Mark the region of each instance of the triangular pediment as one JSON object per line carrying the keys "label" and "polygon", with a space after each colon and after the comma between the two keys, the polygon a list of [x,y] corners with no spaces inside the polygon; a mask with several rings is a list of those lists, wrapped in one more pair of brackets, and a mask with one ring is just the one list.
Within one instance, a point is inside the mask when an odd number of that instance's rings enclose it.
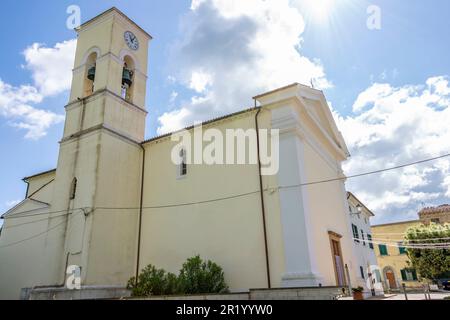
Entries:
{"label": "triangular pediment", "polygon": [[36,200],[35,199],[27,198],[9,210],[4,214],[3,213],[2,217],[8,217],[14,215],[21,215],[32,214],[35,212],[40,210],[49,208],[50,204]]}

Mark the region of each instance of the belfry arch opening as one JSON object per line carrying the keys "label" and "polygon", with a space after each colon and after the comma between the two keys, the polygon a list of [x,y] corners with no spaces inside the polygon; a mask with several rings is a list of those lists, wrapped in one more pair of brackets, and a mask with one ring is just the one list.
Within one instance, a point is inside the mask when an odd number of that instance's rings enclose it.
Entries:
{"label": "belfry arch opening", "polygon": [[123,60],[122,82],[121,85],[121,97],[127,101],[130,102],[134,101],[133,100],[133,94],[134,88],[133,81],[134,83],[135,64],[133,59],[129,56],[125,56]]}
{"label": "belfry arch opening", "polygon": [[86,68],[86,76],[84,80],[84,97],[90,96],[94,93],[95,89],[96,64],[97,58],[98,56],[96,52],[92,52],[88,57],[85,64]]}

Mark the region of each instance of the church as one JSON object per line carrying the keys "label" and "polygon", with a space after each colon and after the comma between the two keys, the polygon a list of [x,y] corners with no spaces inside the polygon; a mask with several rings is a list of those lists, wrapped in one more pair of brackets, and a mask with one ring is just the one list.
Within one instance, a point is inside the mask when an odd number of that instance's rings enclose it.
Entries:
{"label": "church", "polygon": [[[125,288],[127,281],[150,263],[176,274],[186,259],[198,254],[204,259],[213,260],[223,268],[226,282],[233,293],[256,288],[343,286],[356,280],[358,269],[352,243],[344,176],[341,165],[349,156],[345,142],[337,127],[322,91],[297,83],[255,96],[255,107],[204,122],[201,127],[225,132],[229,128],[279,130],[279,168],[275,174],[261,175],[261,163],[241,164],[174,164],[170,157],[175,143],[168,134],[145,140],[147,61],[151,36],[116,8],[111,8],[77,28],[78,37],[70,97],[65,109],[65,124],[56,169],[36,174],[23,179],[27,186],[25,199],[2,216],[4,223],[0,239],[0,299],[20,299],[29,289],[66,290],[70,298],[76,297],[66,286],[68,266],[79,266],[82,290],[99,289],[97,298],[114,298],[109,289],[119,290]],[[194,126],[184,130],[195,131]]]}

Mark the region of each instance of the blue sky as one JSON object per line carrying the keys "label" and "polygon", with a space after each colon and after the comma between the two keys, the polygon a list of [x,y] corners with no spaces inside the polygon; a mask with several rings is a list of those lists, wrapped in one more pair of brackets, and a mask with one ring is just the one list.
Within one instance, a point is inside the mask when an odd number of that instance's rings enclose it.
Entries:
{"label": "blue sky", "polygon": [[[26,186],[20,178],[56,167],[59,140],[62,134],[63,124],[58,117],[63,114],[68,95],[67,87],[47,88],[37,81],[44,50],[75,38],[75,32],[66,28],[67,6],[74,4],[80,6],[83,22],[112,6],[118,7],[154,37],[150,47],[146,106],[149,112],[147,120],[147,138],[189,123],[244,108],[252,104],[251,97],[266,90],[296,81],[309,84],[311,78],[324,90],[353,156],[344,167],[347,174],[364,172],[450,152],[450,91],[448,81],[450,70],[449,50],[450,2],[445,0],[421,1],[417,0],[377,1],[352,0],[232,1],[174,1],[43,1],[8,1],[2,5],[0,28],[1,51],[0,80],[8,89],[0,90],[0,145],[3,155],[0,159],[0,213],[24,196]],[[348,182],[348,187],[376,213],[375,223],[415,218],[417,209],[424,205],[434,205],[450,202],[450,163],[445,159],[434,163]],[[19,88],[25,85],[40,98],[26,100],[33,110],[44,110],[49,125],[34,131],[28,126],[35,125],[33,118],[16,112],[18,98],[12,101],[11,95],[20,95]],[[366,25],[369,5],[377,5],[381,11],[381,30],[369,30]],[[317,14],[317,4],[329,7],[326,13]],[[73,67],[62,58],[67,73]],[[24,52],[29,47],[27,59]],[[35,43],[41,44],[33,49]]]}

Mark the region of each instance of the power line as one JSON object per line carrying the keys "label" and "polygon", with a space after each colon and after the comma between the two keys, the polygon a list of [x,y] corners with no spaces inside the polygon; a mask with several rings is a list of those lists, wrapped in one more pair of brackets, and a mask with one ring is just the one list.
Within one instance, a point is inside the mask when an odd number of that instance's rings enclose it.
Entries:
{"label": "power line", "polygon": [[[446,249],[450,248],[450,242],[434,243],[423,243],[405,244],[401,244],[401,245],[397,243],[387,242],[374,241],[364,240],[364,242],[380,245],[385,245],[391,247],[401,248],[422,249]],[[353,238],[353,240],[361,241],[361,239],[357,238]]]}
{"label": "power line", "polygon": [[378,170],[371,171],[363,173],[351,175],[345,177],[341,177],[311,182],[303,183],[299,185],[285,186],[279,188],[288,188],[300,186],[306,186],[324,183],[344,180],[351,179],[364,176],[376,174],[399,169],[420,164],[433,161],[444,158],[449,157],[450,157],[450,153],[443,155],[414,162],[408,163],[401,165],[396,166]]}
{"label": "power line", "polygon": [[20,218],[37,216],[41,215],[58,213],[67,212],[86,209],[87,208],[79,208],[60,210],[56,211],[52,211],[48,212],[48,211],[36,213],[34,214],[22,214],[24,213],[33,212],[39,210],[43,210],[43,208],[39,208],[41,209],[37,209],[20,212],[16,214],[9,216],[9,215],[2,218],[6,220],[9,219],[15,219]]}
{"label": "power line", "polygon": [[[200,201],[183,203],[177,204],[173,204],[154,206],[145,206],[141,208],[145,209],[157,209],[175,207],[187,206],[201,204],[210,203],[212,202],[228,200],[242,197],[250,195],[259,193],[261,191],[257,190],[259,191],[256,191],[245,193],[230,196],[212,199]],[[141,209],[138,207],[95,207],[94,210],[98,209],[107,210],[134,210]],[[265,189],[262,191],[266,191],[269,189]]]}
{"label": "power line", "polygon": [[35,220],[23,223],[17,224],[11,225],[13,226],[4,227],[3,230],[9,229],[25,225],[45,221],[50,219],[59,217],[64,216],[69,214],[70,213],[66,213],[62,214],[54,216],[41,219],[37,220]]}
{"label": "power line", "polygon": [[66,219],[60,223],[59,223],[52,227],[42,232],[27,238],[14,242],[10,243],[6,245],[0,246],[0,249],[13,246],[30,240],[34,239],[47,233],[55,229],[65,223],[66,223],[66,220],[70,219],[71,216],[68,216],[67,219]]}
{"label": "power line", "polygon": [[[388,168],[352,175],[345,177],[341,177],[323,180],[292,185],[267,188],[263,190],[264,192],[268,191],[312,185],[355,178],[398,169],[423,163],[428,162],[447,157],[450,157],[450,153],[436,157],[430,158],[423,160]],[[182,203],[177,204],[173,204],[150,206],[143,207],[142,209],[158,209],[165,208],[186,206],[202,204],[233,199],[247,196],[259,193],[260,190],[244,193],[223,197],[199,201]],[[102,206],[93,208],[93,209],[110,210],[137,210],[141,208],[137,207],[108,207]],[[54,211],[53,213],[63,212],[67,210],[62,210],[60,211]],[[39,213],[34,215],[45,214],[50,214],[45,212],[43,213]],[[77,209],[83,209],[82,207]],[[12,216],[7,218],[13,218]]]}

